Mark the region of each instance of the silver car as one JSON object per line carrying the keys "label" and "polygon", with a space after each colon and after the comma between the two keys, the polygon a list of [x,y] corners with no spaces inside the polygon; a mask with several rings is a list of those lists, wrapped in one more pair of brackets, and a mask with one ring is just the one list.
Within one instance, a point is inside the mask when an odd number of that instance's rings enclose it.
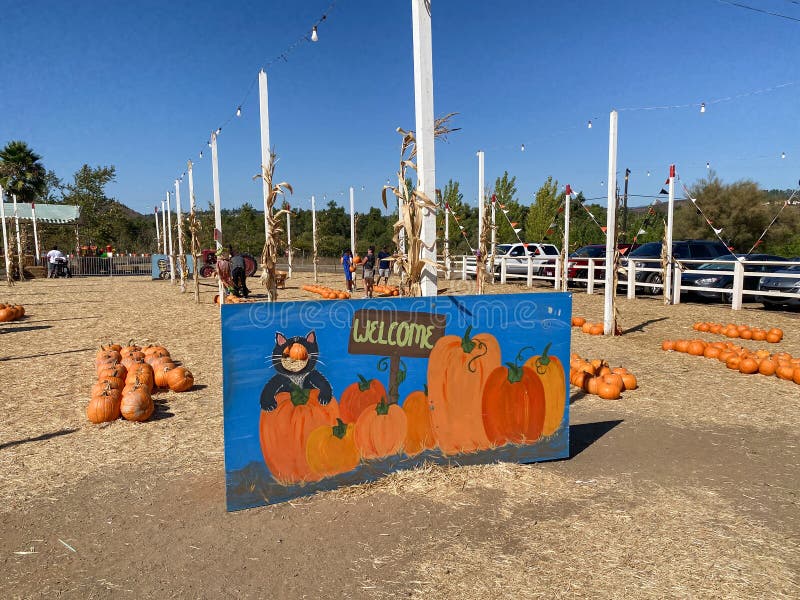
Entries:
{"label": "silver car", "polygon": [[796,307],[800,306],[800,265],[792,265],[776,271],[776,273],[785,274],[796,274],[796,277],[773,277],[768,275],[761,278],[758,289],[762,291],[771,291],[785,293],[797,294],[796,298],[787,297],[763,296],[759,298],[766,308],[779,308],[785,306],[789,306]]}

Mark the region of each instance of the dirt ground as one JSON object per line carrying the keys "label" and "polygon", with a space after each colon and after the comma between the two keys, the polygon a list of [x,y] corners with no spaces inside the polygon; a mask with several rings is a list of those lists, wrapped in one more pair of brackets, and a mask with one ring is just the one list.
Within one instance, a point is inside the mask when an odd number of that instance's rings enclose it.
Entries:
{"label": "dirt ground", "polygon": [[[0,598],[380,598],[393,597],[447,599],[571,597],[646,598],[800,598],[799,462],[800,386],[773,378],[740,375],[713,361],[660,351],[662,338],[715,337],[691,331],[692,322],[703,320],[783,327],[786,340],[769,348],[800,355],[800,314],[763,311],[754,304],[738,313],[717,305],[688,304],[665,308],[658,299],[619,300],[623,337],[606,339],[573,332],[573,350],[586,357],[603,357],[638,374],[641,389],[609,402],[572,390],[570,460],[530,465],[500,464],[449,469],[434,467],[399,473],[372,484],[338,490],[279,505],[231,513],[224,510],[220,331],[213,286],[203,286],[201,305],[169,283],[134,278],[27,281],[0,292],[0,301],[25,304],[27,318],[0,327],[0,520]],[[101,342],[160,342],[195,373],[196,389],[183,394],[161,393],[155,418],[143,425],[120,421],[102,427],[87,423],[84,411],[94,374],[94,351]],[[574,313],[600,321],[603,296],[574,292]],[[298,286],[310,281],[306,274],[292,279],[282,298],[309,298]],[[459,282],[441,282],[455,294],[472,288]],[[536,293],[510,284],[489,290]],[[322,283],[339,287],[338,278],[327,274]],[[744,341],[754,349],[768,344]]]}

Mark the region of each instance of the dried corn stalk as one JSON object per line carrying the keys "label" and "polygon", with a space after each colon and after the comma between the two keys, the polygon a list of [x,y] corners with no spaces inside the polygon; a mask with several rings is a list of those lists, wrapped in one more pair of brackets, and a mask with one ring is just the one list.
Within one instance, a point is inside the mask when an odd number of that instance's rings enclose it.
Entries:
{"label": "dried corn stalk", "polygon": [[200,302],[199,295],[199,268],[200,270],[199,257],[200,253],[199,244],[200,233],[202,228],[200,221],[197,217],[194,205],[193,201],[188,220],[191,237],[190,247],[190,251],[193,261],[193,277],[195,286],[194,290],[195,300],[198,304]]}
{"label": "dried corn stalk", "polygon": [[[402,295],[421,296],[421,285],[422,273],[426,265],[437,267],[436,262],[421,258],[424,246],[421,237],[422,227],[425,211],[437,211],[437,204],[418,189],[410,189],[406,186],[407,168],[416,171],[416,133],[398,128],[397,131],[402,137],[399,169],[397,173],[398,182],[397,187],[384,186],[382,193],[383,207],[388,208],[386,190],[391,190],[399,202],[399,220],[395,223],[393,241],[400,247],[401,232],[405,238],[406,253],[399,253],[395,262],[400,275]],[[448,134],[458,129],[448,127],[448,122],[455,113],[451,113],[437,119],[434,124],[434,139],[445,139]]]}
{"label": "dried corn stalk", "polygon": [[262,178],[268,193],[265,205],[266,212],[265,217],[266,228],[265,235],[265,242],[261,256],[261,285],[267,289],[268,302],[277,301],[276,265],[277,261],[277,248],[280,237],[284,231],[281,225],[281,217],[289,211],[283,209],[273,212],[276,199],[280,195],[284,195],[287,189],[289,193],[293,193],[292,186],[286,182],[281,182],[273,185],[274,170],[277,157],[274,150],[270,150],[268,165],[262,165],[262,173],[253,178]]}

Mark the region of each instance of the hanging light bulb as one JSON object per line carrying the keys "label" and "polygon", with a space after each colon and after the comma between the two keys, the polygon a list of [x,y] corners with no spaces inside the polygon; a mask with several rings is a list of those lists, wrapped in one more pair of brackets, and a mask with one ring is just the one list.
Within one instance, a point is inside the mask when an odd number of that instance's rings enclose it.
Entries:
{"label": "hanging light bulb", "polygon": [[220,127],[216,130],[216,134],[219,135],[221,132],[222,128]]}
{"label": "hanging light bulb", "polygon": [[203,152],[202,149],[199,153],[199,158],[201,158],[202,160],[203,156]]}
{"label": "hanging light bulb", "polygon": [[650,174],[651,176],[649,169],[647,172],[647,176],[650,177]]}
{"label": "hanging light bulb", "polygon": [[704,102],[702,102],[700,106],[700,111],[701,113],[705,113],[706,111],[706,106]]}
{"label": "hanging light bulb", "polygon": [[521,144],[521,147],[520,149],[523,153],[525,150],[525,145],[523,144]]}
{"label": "hanging light bulb", "polygon": [[213,147],[212,146],[211,141],[208,141],[207,143],[209,148]]}
{"label": "hanging light bulb", "polygon": [[706,168],[709,169],[710,169],[710,162],[707,162],[706,164]]}
{"label": "hanging light bulb", "polygon": [[241,106],[238,106],[236,111],[236,115],[237,117],[241,117],[242,111]]}
{"label": "hanging light bulb", "polygon": [[312,42],[317,42],[318,40],[317,26],[313,26],[312,28],[311,39]]}
{"label": "hanging light bulb", "polygon": [[592,122],[590,119],[588,122],[588,129],[591,129],[592,127]]}
{"label": "hanging light bulb", "polygon": [[603,181],[601,181],[600,184],[602,186],[604,186],[605,182]]}
{"label": "hanging light bulb", "polygon": [[787,153],[783,152],[781,154],[781,159],[785,159],[786,158],[786,154]]}

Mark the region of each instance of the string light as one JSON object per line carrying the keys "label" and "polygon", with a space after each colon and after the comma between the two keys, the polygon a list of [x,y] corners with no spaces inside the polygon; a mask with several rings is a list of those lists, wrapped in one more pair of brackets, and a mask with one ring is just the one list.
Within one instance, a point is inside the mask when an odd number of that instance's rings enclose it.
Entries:
{"label": "string light", "polygon": [[521,147],[520,149],[523,153],[525,150],[525,144],[521,144]]}
{"label": "string light", "polygon": [[706,111],[706,106],[705,102],[702,102],[700,106],[700,111],[701,113],[705,113]]}
{"label": "string light", "polygon": [[785,159],[786,158],[786,154],[787,153],[783,152],[781,154],[781,159]]}
{"label": "string light", "polygon": [[317,42],[318,40],[317,26],[316,25],[312,27],[311,39],[312,42]]}
{"label": "string light", "polygon": [[710,169],[710,162],[707,162],[706,164],[706,168],[709,169]]}
{"label": "string light", "polygon": [[588,122],[588,129],[591,129],[592,127],[592,122],[590,119]]}
{"label": "string light", "polygon": [[216,130],[216,134],[219,135],[221,133],[222,129],[222,127],[220,127]]}
{"label": "string light", "polygon": [[203,156],[203,152],[202,149],[199,153],[199,158],[201,158],[202,160]]}
{"label": "string light", "polygon": [[651,174],[649,170],[647,171],[647,175],[649,178]]}
{"label": "string light", "polygon": [[238,106],[236,111],[236,115],[237,117],[241,117],[242,111],[241,106]]}

